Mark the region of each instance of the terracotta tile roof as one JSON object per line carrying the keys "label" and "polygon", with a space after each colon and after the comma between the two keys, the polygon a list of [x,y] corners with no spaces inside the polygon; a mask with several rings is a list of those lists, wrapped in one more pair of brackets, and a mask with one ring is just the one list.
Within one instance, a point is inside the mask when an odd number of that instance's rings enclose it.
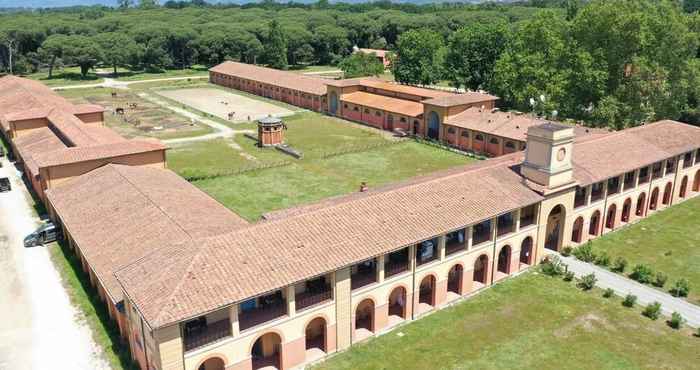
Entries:
{"label": "terracotta tile roof", "polygon": [[211,68],[210,71],[248,79],[289,89],[297,90],[316,95],[322,95],[326,94],[326,89],[325,80],[317,77],[307,76],[296,73],[258,66],[249,64],[228,61]]}
{"label": "terracotta tile roof", "polygon": [[74,107],[72,114],[81,114],[96,113],[105,112],[105,108],[103,106],[92,104],[80,104],[72,106]]}
{"label": "terracotta tile roof", "polygon": [[[540,119],[529,114],[516,114],[512,112],[503,112],[496,110],[490,110],[473,107],[449,117],[445,120],[445,124],[448,125],[482,132],[488,134],[520,141],[526,141],[526,135],[529,128],[549,122],[549,120]],[[606,130],[579,126],[575,126],[575,134],[577,140],[585,136],[592,135],[600,135],[610,133]]]}
{"label": "terracotta tile roof", "polygon": [[168,147],[159,142],[150,140],[129,140],[127,141],[80,147],[71,147],[56,151],[39,154],[33,157],[39,167],[49,167],[71,163],[75,163],[106,158],[113,158],[133,154],[153,151],[164,150]]}
{"label": "terracotta tile roof", "polygon": [[439,90],[417,87],[388,82],[377,79],[363,79],[360,85],[367,87],[411,95],[413,95],[425,98],[436,98],[457,95],[453,93]]}
{"label": "terracotta tile roof", "polygon": [[0,115],[5,115],[40,108],[48,109],[53,108],[57,108],[71,112],[74,106],[68,101],[40,82],[24,78],[9,75],[0,78]]}
{"label": "terracotta tile roof", "polygon": [[258,223],[221,236],[166,246],[115,273],[124,289],[152,328],[183,320],[211,310],[361,261],[506,212],[541,201],[542,197],[523,185],[521,177],[510,168],[515,157],[505,157],[427,177],[379,192],[372,192],[307,209],[289,217]]}
{"label": "terracotta tile roof", "polygon": [[15,121],[28,120],[33,119],[46,118],[53,109],[49,107],[40,107],[36,108],[31,108],[26,110],[8,113],[4,117],[9,121]]}
{"label": "terracotta tile roof", "polygon": [[435,98],[423,101],[424,103],[442,107],[449,107],[470,104],[495,101],[500,98],[489,94],[476,92],[464,92],[466,93],[453,94]]}
{"label": "terracotta tile roof", "polygon": [[602,135],[598,135],[578,140],[573,149],[572,157],[574,168],[574,178],[583,186],[617,176],[641,167],[696,149],[700,146],[700,127],[693,126],[674,121],[667,120]]}
{"label": "terracotta tile roof", "polygon": [[35,156],[67,148],[65,144],[47,127],[43,127],[35,130],[25,135],[20,136],[14,139],[14,144],[17,149],[18,154],[25,164],[32,176],[36,176],[39,172],[37,163],[34,159]]}
{"label": "terracotta tile roof", "polygon": [[424,109],[422,103],[409,100],[398,99],[380,95],[373,94],[365,92],[358,91],[342,95],[340,100],[342,101],[377,109],[383,110],[395,113],[412,117],[417,117],[423,114]]}
{"label": "terracotta tile roof", "polygon": [[88,262],[114,302],[119,302],[122,298],[121,289],[114,276],[114,271],[142,257],[157,247],[167,244],[229,232],[248,223],[171,171],[147,167],[135,167],[109,164],[82,175],[46,192],[47,197]]}

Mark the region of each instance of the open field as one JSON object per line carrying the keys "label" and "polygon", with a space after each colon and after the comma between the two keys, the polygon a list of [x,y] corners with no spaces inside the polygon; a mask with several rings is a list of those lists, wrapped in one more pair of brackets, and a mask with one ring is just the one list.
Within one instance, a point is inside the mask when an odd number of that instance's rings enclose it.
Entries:
{"label": "open field", "polygon": [[192,89],[162,90],[157,92],[158,94],[182,104],[187,105],[197,110],[213,115],[222,119],[229,119],[229,113],[233,113],[232,121],[251,121],[271,115],[280,117],[294,114],[291,110],[260,100],[247,98],[248,97],[219,89],[211,88],[190,88]]}
{"label": "open field", "polygon": [[571,283],[535,273],[527,273],[497,285],[473,298],[357,346],[318,365],[312,369],[544,369],[685,369],[696,368],[700,357],[697,351],[700,338],[694,337],[689,329],[677,331],[666,326],[663,319],[652,321],[640,314],[641,308],[628,309],[622,306],[619,298],[603,298],[600,290],[580,291]]}
{"label": "open field", "polygon": [[665,290],[668,290],[675,281],[680,278],[687,278],[690,282],[690,293],[688,299],[691,303],[700,304],[700,197],[695,198],[661,211],[637,223],[592,241],[593,250],[597,253],[605,251],[613,260],[619,256],[623,257],[629,261],[628,273],[635,264],[647,264],[655,270],[663,272],[669,276]]}
{"label": "open field", "polygon": [[50,87],[57,86],[65,86],[85,84],[95,84],[104,82],[103,78],[97,75],[94,71],[90,71],[84,78],[80,73],[80,67],[67,67],[63,68],[54,68],[52,77],[48,79],[48,70],[42,71],[28,75],[25,77],[39,81]]}
{"label": "open field", "polygon": [[[74,103],[91,103],[106,107],[105,118],[106,125],[112,128],[127,138],[140,137],[153,137],[161,139],[167,139],[201,135],[211,132],[211,129],[207,126],[196,123],[169,110],[139,97],[134,90],[119,90],[104,88],[88,88],[82,89],[58,91]],[[124,114],[116,114],[117,109],[123,109]],[[112,96],[113,92],[117,96]]]}
{"label": "open field", "polygon": [[[465,156],[409,140],[401,141],[387,137],[384,132],[310,112],[293,115],[286,119],[288,129],[285,134],[290,145],[304,152],[304,159],[298,160],[270,148],[258,148],[253,140],[240,135],[231,140],[219,140],[203,143],[192,143],[173,147],[168,154],[169,167],[187,178],[195,179],[194,184],[237,213],[249,220],[257,220],[263,213],[311,202],[334,196],[357,191],[362,181],[373,187],[468,163],[473,160]],[[252,124],[238,124],[237,128],[253,128]],[[268,166],[275,167],[248,170],[242,173],[236,173],[241,170]]]}

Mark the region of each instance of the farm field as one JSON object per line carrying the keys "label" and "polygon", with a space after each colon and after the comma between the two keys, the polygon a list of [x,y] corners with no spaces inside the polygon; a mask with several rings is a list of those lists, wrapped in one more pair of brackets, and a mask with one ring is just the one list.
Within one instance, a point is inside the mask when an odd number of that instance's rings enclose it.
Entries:
{"label": "farm field", "polygon": [[352,348],[312,368],[316,370],[339,369],[432,369],[437,363],[441,369],[686,369],[697,367],[699,359],[697,349],[700,338],[694,337],[690,329],[674,330],[668,327],[663,319],[653,321],[641,315],[641,308],[622,307],[620,298],[603,298],[600,289],[584,292],[576,288],[573,283],[533,272],[529,272],[503,282],[465,301]]}

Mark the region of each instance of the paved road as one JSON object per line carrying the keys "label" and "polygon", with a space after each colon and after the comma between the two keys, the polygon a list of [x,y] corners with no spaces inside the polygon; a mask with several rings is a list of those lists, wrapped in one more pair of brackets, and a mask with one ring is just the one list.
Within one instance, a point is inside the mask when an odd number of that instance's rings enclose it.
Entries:
{"label": "paved road", "polygon": [[104,78],[104,82],[93,84],[85,84],[62,86],[52,87],[53,90],[78,89],[85,88],[91,88],[100,87],[111,88],[126,89],[129,85],[141,83],[146,83],[166,81],[193,79],[200,79],[209,78],[208,74],[199,76],[192,76],[174,77],[166,78],[150,79],[127,81],[122,81],[111,78]]}
{"label": "paved road", "polygon": [[679,312],[686,319],[689,326],[696,327],[700,327],[700,306],[692,304],[682,299],[676,298],[667,293],[642,284],[618,274],[588,263],[583,262],[571,257],[566,257],[560,256],[561,260],[569,266],[569,270],[574,272],[577,277],[583,276],[594,272],[598,280],[596,285],[602,289],[612,288],[618,296],[624,296],[628,294],[632,294],[638,297],[638,304],[642,305],[646,305],[655,301],[661,303],[663,315],[670,316],[674,312]]}
{"label": "paved road", "polygon": [[90,329],[82,320],[79,312],[72,306],[58,274],[49,257],[49,252],[45,247],[23,248],[23,238],[37,227],[41,221],[32,213],[31,200],[14,166],[4,158],[0,158],[3,163],[0,173],[0,177],[9,177],[13,188],[12,192],[0,193],[0,319],[0,370],[11,369],[109,369],[108,364],[102,359],[101,350],[92,339]]}

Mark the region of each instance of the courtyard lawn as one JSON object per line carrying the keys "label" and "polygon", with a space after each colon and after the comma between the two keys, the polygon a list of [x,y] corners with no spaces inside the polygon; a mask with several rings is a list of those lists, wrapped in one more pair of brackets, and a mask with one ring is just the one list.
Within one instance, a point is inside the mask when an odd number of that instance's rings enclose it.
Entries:
{"label": "courtyard lawn", "polygon": [[629,261],[627,272],[631,271],[632,267],[637,264],[647,264],[657,271],[665,272],[669,277],[664,290],[668,291],[674,282],[681,277],[690,280],[690,293],[688,300],[692,303],[700,305],[700,196],[659,212],[637,223],[604,236],[591,242],[595,253],[605,251],[613,260],[619,256],[623,257]]}
{"label": "courtyard lawn", "polygon": [[358,190],[361,183],[366,182],[370,188],[467,163],[472,160],[464,156],[411,141],[407,141],[382,146],[372,149],[324,158],[306,158],[300,161],[292,160],[291,164],[284,166],[251,171],[232,176],[224,176],[192,182],[192,183],[243,217],[251,221],[258,220],[263,213],[316,201],[329,197],[350,193]]}
{"label": "courtyard lawn", "polygon": [[628,309],[622,306],[619,298],[604,299],[598,289],[586,293],[559,278],[552,278],[536,273],[527,273],[497,285],[466,301],[356,346],[314,367],[313,370],[334,369],[661,369],[683,369],[696,368],[700,360],[697,350],[700,340],[692,335],[690,329],[674,330],[668,327],[662,318],[654,322],[640,314],[641,308]]}

